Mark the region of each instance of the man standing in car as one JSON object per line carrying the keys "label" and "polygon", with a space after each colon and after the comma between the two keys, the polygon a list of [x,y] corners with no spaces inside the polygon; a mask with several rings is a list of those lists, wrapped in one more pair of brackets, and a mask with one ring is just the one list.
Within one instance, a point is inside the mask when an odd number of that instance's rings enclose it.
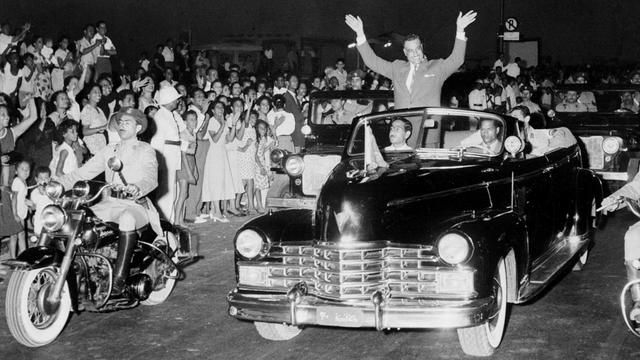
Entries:
{"label": "man standing in car", "polygon": [[446,59],[428,60],[424,54],[422,44],[419,36],[413,34],[408,36],[404,42],[404,50],[407,60],[397,60],[390,62],[380,58],[373,52],[366,39],[363,28],[363,23],[361,19],[350,14],[345,16],[345,22],[356,34],[357,48],[366,65],[378,73],[393,80],[394,86],[395,109],[425,106],[441,106],[441,92],[444,81],[460,67],[464,61],[466,46],[465,28],[476,20],[476,11],[470,11],[465,14],[459,13],[456,24],[456,38],[451,55]]}

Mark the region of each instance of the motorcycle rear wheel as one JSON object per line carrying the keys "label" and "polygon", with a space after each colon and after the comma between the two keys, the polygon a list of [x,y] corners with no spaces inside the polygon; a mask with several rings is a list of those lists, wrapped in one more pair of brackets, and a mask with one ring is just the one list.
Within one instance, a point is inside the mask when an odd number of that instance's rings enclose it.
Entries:
{"label": "motorcycle rear wheel", "polygon": [[[142,304],[151,306],[163,303],[170,295],[176,284],[176,278],[178,275],[178,270],[174,269],[169,275],[171,277],[165,278],[161,274],[163,266],[167,266],[164,261],[156,258],[144,272],[153,279],[154,289],[146,300],[140,302]],[[172,232],[166,231],[164,239],[169,246],[173,254],[172,259],[177,264],[178,258],[176,252],[178,248],[178,241],[176,237]],[[158,281],[164,282],[158,286]]]}
{"label": "motorcycle rear wheel", "polygon": [[41,305],[48,286],[52,290],[58,275],[58,270],[52,266],[34,270],[17,270],[12,273],[7,289],[5,307],[8,327],[16,340],[23,345],[30,347],[38,347],[46,345],[55,340],[62,331],[70,315],[71,303],[68,286],[66,282],[63,288],[59,305],[54,314],[47,314]]}

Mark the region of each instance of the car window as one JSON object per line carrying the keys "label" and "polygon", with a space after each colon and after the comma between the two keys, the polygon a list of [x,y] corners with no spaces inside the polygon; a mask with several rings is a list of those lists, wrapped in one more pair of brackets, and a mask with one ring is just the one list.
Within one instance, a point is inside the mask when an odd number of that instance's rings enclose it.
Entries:
{"label": "car window", "polygon": [[[433,152],[444,153],[439,150],[445,150],[454,155],[462,152],[487,156],[495,156],[502,152],[505,129],[503,121],[493,117],[454,115],[445,115],[420,114],[411,116],[393,115],[370,119],[369,126],[377,147],[382,153],[389,153],[405,151],[418,151],[424,153]],[[365,133],[363,123],[359,124],[348,148],[351,155],[364,153],[365,149]]]}

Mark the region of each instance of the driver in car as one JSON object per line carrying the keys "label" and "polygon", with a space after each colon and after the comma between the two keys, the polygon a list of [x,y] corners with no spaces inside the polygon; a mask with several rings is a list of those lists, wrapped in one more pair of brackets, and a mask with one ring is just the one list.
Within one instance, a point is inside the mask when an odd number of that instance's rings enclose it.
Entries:
{"label": "driver in car", "polygon": [[477,152],[473,150],[478,150],[482,153],[491,155],[495,155],[499,154],[502,148],[502,143],[499,138],[501,128],[495,119],[482,119],[480,122],[480,127],[477,132],[462,140],[458,148],[464,148],[471,152]]}
{"label": "driver in car", "polygon": [[[162,234],[158,213],[146,196],[158,186],[158,163],[155,151],[148,143],[138,141],[137,134],[142,133],[147,127],[147,118],[140,110],[133,108],[123,108],[113,116],[109,124],[109,129],[118,132],[121,139],[119,143],[107,145],[79,169],[60,178],[61,184],[69,190],[76,181],[92,179],[104,172],[106,181],[117,185],[116,189],[107,194],[103,194],[102,200],[91,208],[95,215],[104,221],[117,223],[120,231],[117,258],[114,270],[113,295],[122,294],[126,287],[126,280],[129,274],[129,265],[138,237],[137,230],[150,223],[152,228],[158,235]],[[122,162],[121,177],[108,166],[109,159],[114,157]]]}
{"label": "driver in car", "polygon": [[325,124],[350,124],[354,114],[350,114],[345,108],[346,100],[342,99],[331,99],[330,103],[332,111],[323,118],[322,123]]}
{"label": "driver in car", "polygon": [[396,118],[391,122],[391,126],[389,132],[389,139],[391,144],[384,148],[385,152],[400,151],[411,151],[414,149],[407,145],[407,139],[411,136],[412,130],[412,126],[411,122],[405,119],[401,118]]}

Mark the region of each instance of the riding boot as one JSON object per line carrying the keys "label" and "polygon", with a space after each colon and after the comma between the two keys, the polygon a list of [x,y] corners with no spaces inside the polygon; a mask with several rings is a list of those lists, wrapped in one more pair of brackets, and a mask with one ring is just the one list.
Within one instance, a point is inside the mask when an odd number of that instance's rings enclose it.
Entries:
{"label": "riding boot", "polygon": [[[640,283],[636,283],[630,287],[631,297],[634,305],[630,313],[630,318],[640,324]],[[627,280],[629,281],[640,280],[640,271],[630,262],[624,262],[627,270]]]}
{"label": "riding boot", "polygon": [[116,263],[114,269],[113,294],[121,294],[124,290],[126,286],[126,281],[129,275],[130,263],[134,248],[138,239],[138,234],[134,231],[130,231],[126,232],[122,232],[119,239]]}

